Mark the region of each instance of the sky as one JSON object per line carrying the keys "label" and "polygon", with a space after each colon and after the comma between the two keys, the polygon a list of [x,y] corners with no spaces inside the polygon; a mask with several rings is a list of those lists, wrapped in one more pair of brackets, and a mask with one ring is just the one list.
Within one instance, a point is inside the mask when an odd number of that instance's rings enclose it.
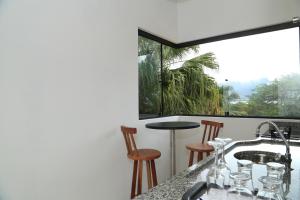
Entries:
{"label": "sky", "polygon": [[[299,54],[299,27],[288,29],[238,38],[214,42],[200,45],[200,51],[198,55],[208,52],[212,52],[214,53],[219,64],[219,71],[206,70],[204,71],[214,77],[219,84],[224,84],[226,79],[228,79],[228,83],[235,82],[243,83],[257,81],[257,80],[266,79],[270,81],[285,75],[293,73],[300,73]],[[185,57],[184,60],[197,56],[194,52]],[[177,68],[181,66],[182,62],[173,66],[172,68]]]}

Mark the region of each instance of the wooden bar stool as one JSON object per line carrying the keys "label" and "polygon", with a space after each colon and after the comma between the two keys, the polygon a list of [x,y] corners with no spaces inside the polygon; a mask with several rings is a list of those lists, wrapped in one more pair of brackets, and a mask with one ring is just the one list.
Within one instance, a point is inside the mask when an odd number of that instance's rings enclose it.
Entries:
{"label": "wooden bar stool", "polygon": [[[132,180],[131,193],[131,199],[140,194],[141,194],[142,188],[142,183],[143,165],[143,161],[146,161],[147,172],[148,184],[148,189],[149,189],[157,185],[157,178],[155,164],[154,160],[160,157],[161,155],[160,151],[159,151],[152,149],[137,149],[134,139],[133,134],[137,134],[137,130],[138,129],[124,126],[121,126],[121,130],[125,139],[125,141],[127,149],[127,154],[128,158],[134,161],[133,172]],[[138,174],[138,184],[136,189],[136,184],[137,172]],[[137,171],[138,168],[138,173]],[[137,193],[136,191],[137,188]]]}
{"label": "wooden bar stool", "polygon": [[[206,142],[210,140],[212,140],[216,137],[218,137],[219,132],[222,127],[223,129],[223,123],[212,121],[203,120],[202,119],[201,124],[204,125],[204,131],[201,143],[197,143],[191,144],[186,145],[186,148],[190,151],[189,160],[188,166],[190,167],[193,164],[194,152],[198,152],[197,159],[198,162],[203,159],[203,153],[205,152],[207,156],[214,150],[212,146],[208,145]],[[207,134],[207,138],[206,136]]]}

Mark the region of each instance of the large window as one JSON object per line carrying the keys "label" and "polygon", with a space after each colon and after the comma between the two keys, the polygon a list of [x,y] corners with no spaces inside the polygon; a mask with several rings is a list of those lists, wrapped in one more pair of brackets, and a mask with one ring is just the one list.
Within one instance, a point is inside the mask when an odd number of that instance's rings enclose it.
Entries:
{"label": "large window", "polygon": [[300,118],[300,101],[299,26],[295,27],[276,30],[246,36],[227,39],[198,44],[188,45],[183,48],[176,48],[139,36],[139,104],[140,118],[148,118],[153,116],[178,115],[202,115],[256,117]]}

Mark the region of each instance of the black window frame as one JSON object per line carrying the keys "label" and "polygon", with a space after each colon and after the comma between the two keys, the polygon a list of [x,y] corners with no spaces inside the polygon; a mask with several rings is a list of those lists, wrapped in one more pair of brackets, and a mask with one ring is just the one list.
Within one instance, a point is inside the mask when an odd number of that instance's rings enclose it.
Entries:
{"label": "black window frame", "polygon": [[[299,61],[300,59],[300,20],[293,20],[293,21],[272,25],[247,30],[230,33],[206,38],[179,43],[175,43],[157,36],[145,31],[141,29],[138,29],[138,35],[146,38],[160,43],[161,49],[161,72],[163,67],[163,53],[162,46],[165,45],[176,49],[181,48],[197,45],[209,43],[219,41],[236,38],[265,33],[298,27],[299,31]],[[300,119],[300,117],[285,117],[263,116],[239,116],[225,115],[225,112],[224,115],[214,115],[192,114],[194,115],[189,114],[171,115],[174,116],[197,116],[220,117],[241,118],[258,118],[281,119]],[[142,117],[139,115],[139,120],[151,119],[155,118],[168,117],[168,115],[164,115],[163,110],[164,110],[163,93],[163,84],[161,84],[161,109],[159,117]],[[163,83],[163,77],[161,73],[162,81]]]}

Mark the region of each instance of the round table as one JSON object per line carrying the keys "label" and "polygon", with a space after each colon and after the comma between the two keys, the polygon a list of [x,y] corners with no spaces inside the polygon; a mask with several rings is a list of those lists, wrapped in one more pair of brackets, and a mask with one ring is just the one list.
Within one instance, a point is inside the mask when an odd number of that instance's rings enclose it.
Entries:
{"label": "round table", "polygon": [[145,125],[147,127],[145,128],[164,130],[170,130],[171,134],[170,135],[170,139],[171,157],[171,164],[170,162],[171,168],[171,176],[176,174],[176,165],[175,138],[175,130],[182,129],[190,129],[200,127],[200,124],[196,122],[184,121],[168,121],[164,122],[161,122],[149,123]]}

